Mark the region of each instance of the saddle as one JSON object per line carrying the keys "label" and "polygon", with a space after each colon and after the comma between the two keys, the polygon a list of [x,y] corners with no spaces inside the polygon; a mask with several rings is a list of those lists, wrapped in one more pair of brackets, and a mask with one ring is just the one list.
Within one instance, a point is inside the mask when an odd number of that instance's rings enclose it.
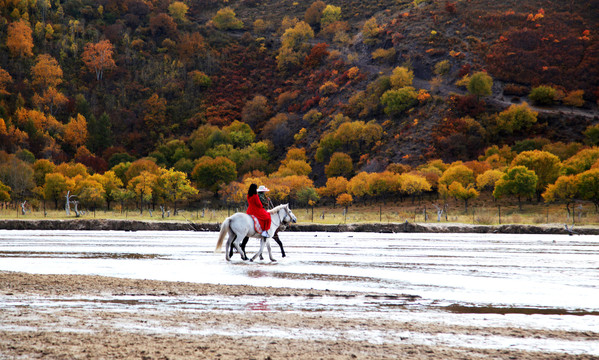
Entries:
{"label": "saddle", "polygon": [[253,215],[250,215],[254,223],[254,229],[258,234],[262,233],[262,229],[259,222],[257,217]]}

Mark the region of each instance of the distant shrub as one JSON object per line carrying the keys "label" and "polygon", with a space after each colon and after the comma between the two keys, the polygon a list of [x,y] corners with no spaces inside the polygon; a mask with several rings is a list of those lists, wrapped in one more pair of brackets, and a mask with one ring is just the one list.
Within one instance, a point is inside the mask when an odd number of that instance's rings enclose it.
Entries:
{"label": "distant shrub", "polygon": [[571,106],[580,107],[584,105],[584,101],[583,97],[584,93],[584,90],[576,90],[569,92],[566,97],[562,100],[565,105]]}
{"label": "distant shrub", "polygon": [[300,91],[297,90],[293,91],[287,91],[280,94],[277,99],[277,105],[280,109],[287,106],[299,96],[299,92]]}
{"label": "distant shrub", "polygon": [[372,52],[372,59],[381,62],[391,62],[395,57],[396,52],[395,48],[385,49],[379,48]]}
{"label": "distant shrub", "polygon": [[417,93],[413,87],[405,87],[400,89],[394,90],[394,89],[386,91],[381,98],[381,103],[385,108],[385,113],[389,115],[397,115],[402,112],[407,110],[417,104]]}
{"label": "distant shrub", "polygon": [[592,146],[595,146],[599,145],[599,124],[595,124],[588,127],[586,129],[583,133],[585,137],[585,143]]}
{"label": "distant shrub", "polygon": [[450,60],[444,60],[439,62],[435,65],[434,70],[435,74],[443,76],[444,75],[448,74],[451,69],[451,65],[449,61]]}
{"label": "distant shrub", "polygon": [[237,30],[243,28],[243,22],[236,18],[235,12],[229,6],[224,8],[220,9],[217,13],[212,19],[213,24],[220,30]]}
{"label": "distant shrub", "polygon": [[208,88],[208,87],[212,86],[212,81],[209,76],[202,72],[197,70],[193,70],[190,74],[194,85],[200,87]]}
{"label": "distant shrub", "polygon": [[327,81],[319,88],[319,92],[323,95],[329,95],[337,92],[338,90],[338,85],[331,81]]}
{"label": "distant shrub", "polygon": [[492,94],[493,79],[485,72],[477,72],[471,76],[467,86],[468,91],[472,94],[478,96],[487,96]]}
{"label": "distant shrub", "polygon": [[503,94],[507,96],[523,96],[529,93],[529,88],[525,86],[513,84],[510,83],[505,85],[503,90]]}
{"label": "distant shrub", "polygon": [[533,101],[534,104],[541,105],[551,105],[555,102],[557,95],[557,90],[550,86],[541,85],[537,87],[533,88],[528,97]]}

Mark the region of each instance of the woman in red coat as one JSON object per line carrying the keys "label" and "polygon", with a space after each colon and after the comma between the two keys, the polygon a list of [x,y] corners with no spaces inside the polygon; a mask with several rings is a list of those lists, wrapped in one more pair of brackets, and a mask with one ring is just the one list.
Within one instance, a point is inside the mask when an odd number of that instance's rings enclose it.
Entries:
{"label": "woman in red coat", "polygon": [[257,184],[251,184],[249,188],[247,197],[248,203],[248,208],[246,212],[247,214],[255,216],[258,220],[263,231],[262,234],[263,237],[269,237],[267,230],[269,230],[271,225],[271,214],[266,211],[263,206],[257,193]]}

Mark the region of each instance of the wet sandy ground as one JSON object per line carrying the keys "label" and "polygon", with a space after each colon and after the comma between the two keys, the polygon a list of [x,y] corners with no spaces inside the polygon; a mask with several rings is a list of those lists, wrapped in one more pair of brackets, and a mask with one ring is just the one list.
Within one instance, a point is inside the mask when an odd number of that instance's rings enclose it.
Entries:
{"label": "wet sandy ground", "polygon": [[[492,359],[599,359],[595,356],[504,349],[453,347],[444,345],[444,337],[463,337],[475,342],[490,338],[512,339],[516,342],[526,338],[543,339],[555,343],[562,341],[596,344],[599,334],[593,332],[494,327],[480,327],[388,320],[378,316],[344,316],[336,312],[306,311],[273,311],[265,305],[278,299],[303,301],[367,297],[373,299],[384,299],[389,295],[330,291],[171,282],[74,275],[36,275],[0,271],[0,359],[27,358],[62,359],[109,359],[118,358],[163,359],[203,358],[210,359]],[[198,301],[211,295],[231,303],[240,302],[246,304],[242,309],[222,307],[195,307],[185,305],[190,301]],[[410,297],[394,296],[385,301],[406,305],[415,299]],[[377,334],[368,341],[362,340],[365,334]]]}

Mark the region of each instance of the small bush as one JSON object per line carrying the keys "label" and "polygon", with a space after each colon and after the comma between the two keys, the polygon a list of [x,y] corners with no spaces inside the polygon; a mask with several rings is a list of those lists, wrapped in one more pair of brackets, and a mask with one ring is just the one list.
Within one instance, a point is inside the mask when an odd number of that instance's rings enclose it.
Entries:
{"label": "small bush", "polygon": [[516,96],[520,97],[525,95],[530,92],[529,88],[528,87],[514,84],[506,84],[503,90],[503,94],[507,96]]}
{"label": "small bush", "polygon": [[532,89],[531,94],[530,92],[529,97],[533,102],[534,104],[539,105],[552,105],[555,101],[557,94],[557,90],[550,86],[541,85]]}
{"label": "small bush", "polygon": [[435,65],[434,70],[435,74],[443,76],[444,75],[448,74],[451,69],[451,65],[449,61],[448,60],[444,60],[439,62]]}
{"label": "small bush", "polygon": [[385,49],[379,48],[372,52],[372,59],[381,62],[390,62],[395,58],[396,52],[395,48]]}

